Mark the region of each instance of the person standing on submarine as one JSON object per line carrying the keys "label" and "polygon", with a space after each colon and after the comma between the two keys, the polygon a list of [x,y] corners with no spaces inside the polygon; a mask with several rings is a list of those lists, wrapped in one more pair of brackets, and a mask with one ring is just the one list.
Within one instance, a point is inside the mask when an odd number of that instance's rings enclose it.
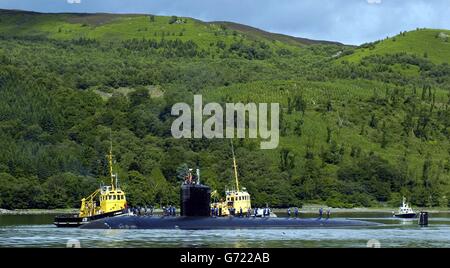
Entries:
{"label": "person standing on submarine", "polygon": [[320,208],[319,211],[319,219],[322,219],[323,213],[323,208]]}

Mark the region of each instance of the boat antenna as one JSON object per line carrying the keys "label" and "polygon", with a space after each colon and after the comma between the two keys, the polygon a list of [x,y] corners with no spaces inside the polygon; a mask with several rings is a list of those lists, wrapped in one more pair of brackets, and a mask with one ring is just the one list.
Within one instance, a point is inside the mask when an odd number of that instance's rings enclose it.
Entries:
{"label": "boat antenna", "polygon": [[114,182],[113,165],[112,167],[113,162],[112,147],[112,136],[110,131],[110,149],[108,157],[109,163],[111,181],[111,185],[113,192],[115,189]]}
{"label": "boat antenna", "polygon": [[231,139],[230,140],[231,146],[233,159],[233,163],[235,179],[236,187],[236,191],[239,191],[239,185],[238,176],[236,160],[235,156],[233,143]]}

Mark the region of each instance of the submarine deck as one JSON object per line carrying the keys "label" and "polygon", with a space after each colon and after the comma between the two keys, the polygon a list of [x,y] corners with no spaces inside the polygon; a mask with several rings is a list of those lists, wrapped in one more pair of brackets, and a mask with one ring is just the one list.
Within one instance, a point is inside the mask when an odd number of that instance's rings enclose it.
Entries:
{"label": "submarine deck", "polygon": [[79,228],[85,229],[180,229],[197,230],[220,229],[257,229],[280,228],[333,228],[356,227],[362,227],[379,226],[379,223],[357,220],[344,219],[294,218],[254,218],[226,217],[222,218],[218,217],[186,217],[182,216],[178,217],[138,216],[121,216],[101,219],[85,224]]}

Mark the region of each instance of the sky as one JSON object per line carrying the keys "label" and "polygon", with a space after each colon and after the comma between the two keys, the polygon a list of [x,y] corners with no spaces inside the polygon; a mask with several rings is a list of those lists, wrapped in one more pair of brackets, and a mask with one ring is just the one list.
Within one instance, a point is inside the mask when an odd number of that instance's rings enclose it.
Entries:
{"label": "sky", "polygon": [[429,28],[450,29],[450,0],[0,0],[0,9],[17,9],[41,12],[76,12],[139,13],[161,15],[172,15],[192,17],[205,21],[230,21],[248,25],[272,32],[319,40],[337,41],[347,44],[358,45],[392,36],[402,31],[420,28]]}

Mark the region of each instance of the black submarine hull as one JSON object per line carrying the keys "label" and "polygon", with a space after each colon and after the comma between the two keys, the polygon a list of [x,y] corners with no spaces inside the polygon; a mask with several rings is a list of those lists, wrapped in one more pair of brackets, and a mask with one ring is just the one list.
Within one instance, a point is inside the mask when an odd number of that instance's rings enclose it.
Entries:
{"label": "black submarine hull", "polygon": [[174,229],[197,230],[226,229],[259,229],[282,228],[349,228],[377,226],[381,224],[367,221],[344,219],[324,219],[312,218],[308,219],[302,218],[253,218],[227,217],[223,218],[219,217],[187,217],[183,216],[177,217],[124,216],[123,216],[101,219],[86,224],[80,227],[83,229]]}

